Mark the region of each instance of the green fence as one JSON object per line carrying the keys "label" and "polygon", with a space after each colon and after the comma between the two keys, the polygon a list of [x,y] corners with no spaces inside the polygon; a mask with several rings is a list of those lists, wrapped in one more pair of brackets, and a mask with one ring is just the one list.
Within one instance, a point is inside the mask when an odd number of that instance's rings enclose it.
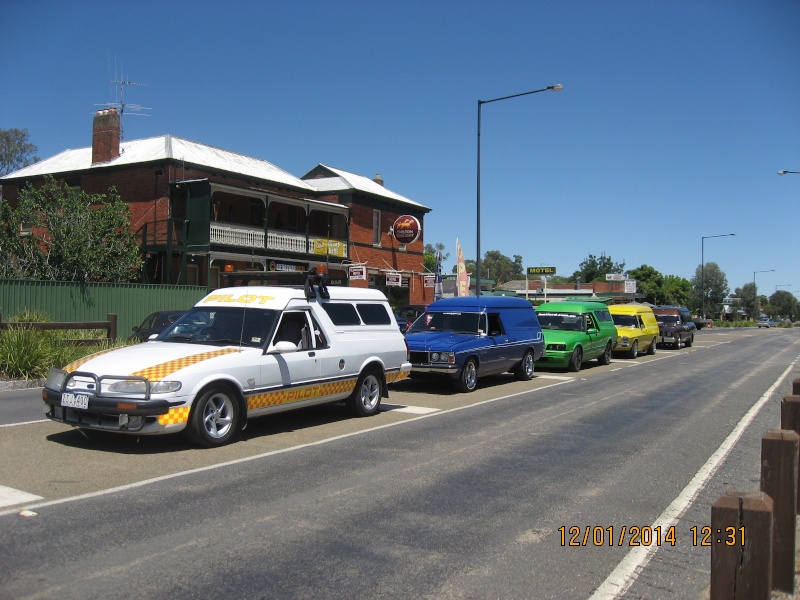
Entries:
{"label": "green fence", "polygon": [[207,293],[206,287],[190,286],[101,283],[13,280],[0,280],[0,314],[5,322],[25,310],[34,310],[45,314],[53,321],[105,321],[108,313],[118,314],[118,337],[124,339],[130,335],[132,327],[140,324],[145,317],[154,311],[188,309]]}

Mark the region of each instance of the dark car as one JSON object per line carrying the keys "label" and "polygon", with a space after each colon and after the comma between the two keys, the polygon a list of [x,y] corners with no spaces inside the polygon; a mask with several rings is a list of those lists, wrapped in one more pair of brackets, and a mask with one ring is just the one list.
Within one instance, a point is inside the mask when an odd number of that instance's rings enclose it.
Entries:
{"label": "dark car", "polygon": [[155,312],[146,317],[141,324],[132,328],[133,333],[128,339],[144,342],[152,335],[160,333],[168,326],[175,322],[181,316],[187,312],[184,310],[174,310],[170,311],[161,311]]}
{"label": "dark car", "polygon": [[678,350],[682,345],[686,347],[692,347],[696,328],[696,324],[692,321],[691,314],[686,307],[672,306],[657,306],[652,308],[659,326],[659,344],[671,346]]}
{"label": "dark car", "polygon": [[394,311],[397,316],[404,321],[406,325],[404,330],[401,326],[401,330],[404,331],[411,327],[411,326],[418,317],[425,312],[427,305],[407,305],[399,307]]}

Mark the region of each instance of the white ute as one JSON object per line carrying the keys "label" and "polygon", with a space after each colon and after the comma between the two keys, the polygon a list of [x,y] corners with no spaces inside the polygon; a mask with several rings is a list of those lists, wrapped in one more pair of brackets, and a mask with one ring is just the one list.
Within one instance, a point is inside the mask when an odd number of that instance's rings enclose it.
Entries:
{"label": "white ute", "polygon": [[78,427],[141,435],[174,433],[183,430],[193,442],[208,447],[227,444],[250,418],[319,404],[344,400],[352,413],[361,417],[377,414],[382,397],[388,397],[387,384],[406,378],[411,370],[406,342],[398,329],[385,296],[377,290],[326,286],[322,276],[310,276],[304,288],[254,286],[219,289],[208,295],[166,330],[141,344],[90,355],[61,369],[51,369],[43,393],[49,419]]}

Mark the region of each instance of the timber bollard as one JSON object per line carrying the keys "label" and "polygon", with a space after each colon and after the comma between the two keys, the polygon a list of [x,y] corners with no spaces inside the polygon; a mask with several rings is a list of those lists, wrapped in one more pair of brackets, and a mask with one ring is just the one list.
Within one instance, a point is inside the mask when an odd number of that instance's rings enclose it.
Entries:
{"label": "timber bollard", "polygon": [[[785,396],[781,403],[781,429],[794,431],[800,435],[800,395]],[[800,487],[796,490],[797,501],[796,508],[796,513],[800,515]],[[798,457],[797,485],[800,486],[800,458]],[[793,387],[800,386],[800,378],[794,380]]]}
{"label": "timber bollard", "polygon": [[793,380],[792,387],[793,391],[792,392],[793,395],[800,395],[800,377],[798,377]]}
{"label": "timber bollard", "polygon": [[769,495],[773,500],[772,573],[772,589],[794,593],[796,538],[797,472],[798,450],[800,446],[800,437],[794,430],[774,429],[769,431],[762,437],[761,460],[761,491]]}
{"label": "timber bollard", "polygon": [[772,589],[772,561],[773,501],[765,492],[745,492],[729,491],[714,503],[711,510],[711,529],[712,535],[710,600],[770,600]]}

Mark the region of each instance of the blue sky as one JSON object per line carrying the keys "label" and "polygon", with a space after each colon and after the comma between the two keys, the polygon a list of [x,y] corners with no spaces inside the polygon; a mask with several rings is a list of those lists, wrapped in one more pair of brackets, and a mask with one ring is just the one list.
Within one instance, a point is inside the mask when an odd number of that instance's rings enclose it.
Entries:
{"label": "blue sky", "polygon": [[[458,237],[468,258],[476,258],[477,102],[562,83],[562,93],[545,92],[482,106],[482,252],[497,250],[508,256],[522,255],[526,266],[556,266],[559,274],[571,275],[587,256],[605,254],[632,269],[646,263],[663,273],[691,278],[702,259],[719,264],[733,289],[757,278],[759,293],[800,289],[800,175],[776,176],[778,169],[800,171],[800,3],[795,0],[746,0],[374,1],[152,2],[148,0],[127,3],[7,0],[2,11],[0,128],[27,128],[41,158],[91,144],[91,117],[101,104],[120,100],[113,77],[147,85],[125,87],[125,102],[148,107],[145,117],[126,113],[123,122],[125,140],[170,134],[268,160],[298,177],[320,163],[372,177],[379,172],[388,188],[434,209],[424,221],[424,241],[444,244],[453,264]],[[737,236],[700,240],[729,232]]]}

